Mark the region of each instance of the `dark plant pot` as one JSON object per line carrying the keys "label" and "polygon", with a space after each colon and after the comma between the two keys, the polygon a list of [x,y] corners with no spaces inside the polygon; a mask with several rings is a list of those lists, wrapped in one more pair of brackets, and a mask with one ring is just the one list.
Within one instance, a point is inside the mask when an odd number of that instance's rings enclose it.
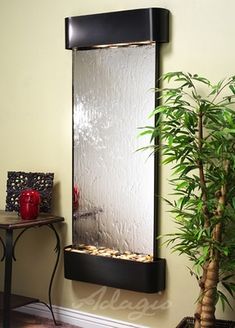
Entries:
{"label": "dark plant pot", "polygon": [[[185,317],[177,326],[176,328],[193,328],[194,326],[194,318],[190,317]],[[216,323],[215,328],[235,328],[235,322],[231,321],[223,320],[216,320]]]}
{"label": "dark plant pot", "polygon": [[145,263],[129,260],[118,259],[107,257],[86,254],[70,251],[71,246],[68,246],[68,250],[64,249],[64,270],[65,278],[75,280],[91,283],[141,292],[152,293],[161,291],[165,289],[165,271],[166,263],[165,259],[157,259],[156,261]]}

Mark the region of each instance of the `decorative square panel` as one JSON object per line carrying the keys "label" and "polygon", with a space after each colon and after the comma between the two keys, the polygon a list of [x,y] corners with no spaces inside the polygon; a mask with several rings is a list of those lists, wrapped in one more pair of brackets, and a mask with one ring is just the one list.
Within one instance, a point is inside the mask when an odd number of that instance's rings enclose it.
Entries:
{"label": "decorative square panel", "polygon": [[19,211],[19,201],[18,201],[20,193],[24,190],[29,189],[33,189],[39,191],[41,196],[40,211],[45,213],[51,211],[52,191],[53,185],[54,173],[36,173],[28,172],[30,173],[22,172],[8,171],[7,187],[6,206],[5,211]]}

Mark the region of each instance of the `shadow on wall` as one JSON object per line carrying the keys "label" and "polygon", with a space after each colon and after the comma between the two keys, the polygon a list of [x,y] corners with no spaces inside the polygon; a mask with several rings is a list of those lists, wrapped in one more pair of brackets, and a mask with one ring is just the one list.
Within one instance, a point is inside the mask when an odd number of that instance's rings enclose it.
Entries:
{"label": "shadow on wall", "polygon": [[54,183],[52,195],[52,212],[57,214],[61,213],[61,183],[59,182],[55,182],[57,183]]}

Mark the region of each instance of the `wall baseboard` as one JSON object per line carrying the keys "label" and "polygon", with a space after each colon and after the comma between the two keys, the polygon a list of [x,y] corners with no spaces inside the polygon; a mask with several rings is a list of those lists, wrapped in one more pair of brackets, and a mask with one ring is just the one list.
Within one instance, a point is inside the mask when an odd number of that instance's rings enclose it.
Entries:
{"label": "wall baseboard", "polygon": [[[57,306],[53,306],[53,309],[56,320],[78,326],[82,328],[148,328],[145,326],[139,325],[125,322],[108,318],[107,317],[99,316],[84,312],[67,308]],[[17,311],[46,318],[51,318],[51,314],[48,308],[44,305],[40,303],[36,303],[27,305],[17,309]]]}

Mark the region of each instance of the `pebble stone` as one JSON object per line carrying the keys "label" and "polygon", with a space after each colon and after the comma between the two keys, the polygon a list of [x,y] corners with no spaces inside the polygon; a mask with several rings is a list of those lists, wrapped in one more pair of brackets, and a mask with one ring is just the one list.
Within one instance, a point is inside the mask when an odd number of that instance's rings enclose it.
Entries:
{"label": "pebble stone", "polygon": [[153,256],[144,254],[134,253],[129,251],[121,252],[117,250],[109,248],[101,247],[97,247],[93,245],[90,245],[81,244],[74,246],[71,248],[66,248],[67,251],[71,251],[81,253],[99,256],[110,257],[120,259],[129,260],[146,263],[154,261],[153,260]]}

